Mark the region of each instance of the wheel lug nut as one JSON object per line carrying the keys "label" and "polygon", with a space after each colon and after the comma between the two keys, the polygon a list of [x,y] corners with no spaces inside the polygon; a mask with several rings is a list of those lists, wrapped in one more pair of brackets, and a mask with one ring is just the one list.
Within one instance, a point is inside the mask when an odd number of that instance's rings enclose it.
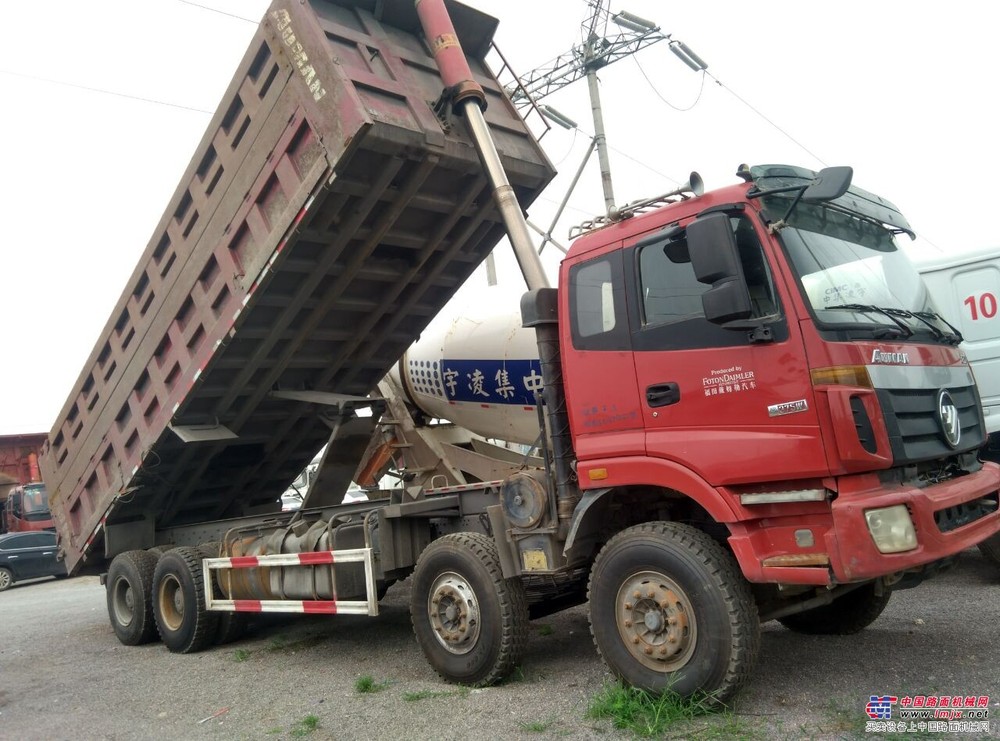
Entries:
{"label": "wheel lug nut", "polygon": [[677,624],[677,618],[674,616],[672,616],[668,618],[668,624],[673,625]]}
{"label": "wheel lug nut", "polygon": [[671,643],[675,643],[677,642],[677,638],[675,636],[671,636],[668,638],[668,642]]}
{"label": "wheel lug nut", "polygon": [[659,651],[660,655],[664,655],[664,657],[668,653],[666,648],[661,648]]}
{"label": "wheel lug nut", "polygon": [[640,640],[638,637],[633,637],[632,642],[637,645],[638,643],[639,645]]}
{"label": "wheel lug nut", "polygon": [[665,610],[669,608],[671,606],[670,605],[669,601],[665,600],[659,603],[660,608]]}
{"label": "wheel lug nut", "polygon": [[633,604],[630,602],[626,602],[624,606],[626,610],[630,610],[633,609]]}
{"label": "wheel lug nut", "polygon": [[631,620],[626,620],[624,624],[625,626],[626,627],[631,628],[633,624]]}
{"label": "wheel lug nut", "polygon": [[651,590],[649,590],[647,594],[648,597],[652,599],[653,598],[655,598],[655,591]]}
{"label": "wheel lug nut", "polygon": [[654,652],[653,651],[651,647],[648,647],[644,649],[645,654],[650,655]]}
{"label": "wheel lug nut", "polygon": [[636,590],[633,594],[634,599],[641,599],[642,595],[640,591]]}

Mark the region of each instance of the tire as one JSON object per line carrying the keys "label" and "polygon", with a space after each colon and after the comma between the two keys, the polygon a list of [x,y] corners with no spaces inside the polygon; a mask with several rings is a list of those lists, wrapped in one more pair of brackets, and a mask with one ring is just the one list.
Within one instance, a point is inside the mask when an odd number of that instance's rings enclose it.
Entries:
{"label": "tire", "polygon": [[198,548],[180,547],[164,553],[157,562],[153,580],[154,615],[158,632],[163,642],[172,653],[192,653],[202,650],[212,643],[216,633],[218,622],[218,613],[207,611],[201,565],[202,556]]}
{"label": "tire", "polygon": [[1000,534],[997,534],[979,543],[978,547],[983,556],[995,566],[1000,567]]}
{"label": "tire", "polygon": [[876,594],[875,582],[860,587],[835,599],[832,603],[800,613],[786,616],[778,619],[780,623],[793,632],[810,635],[850,635],[858,633],[877,619],[884,610],[892,594],[891,589],[883,588],[881,594]]}
{"label": "tire", "polygon": [[684,697],[704,692],[720,704],[729,698],[746,680],[756,660],[760,642],[759,618],[754,598],[733,557],[709,536],[691,526],[670,522],[649,522],[628,529],[614,536],[599,553],[592,568],[588,589],[591,632],[599,653],[613,674],[634,687],[656,694],[671,691]]}
{"label": "tire", "polygon": [[[217,629],[212,641],[213,645],[223,645],[236,641],[245,634],[248,626],[249,618],[248,613],[224,611],[218,611],[217,616]],[[201,544],[198,548],[202,558],[216,558],[221,556],[221,542],[216,541]],[[218,572],[213,572],[213,596],[220,599],[225,598],[217,580]]]}
{"label": "tire", "polygon": [[156,640],[157,634],[153,611],[153,577],[158,558],[144,550],[133,550],[121,553],[112,560],[106,580],[106,597],[108,614],[113,631],[120,642],[125,645],[141,645]]}
{"label": "tire", "polygon": [[432,542],[420,555],[414,571],[410,608],[413,626],[417,641],[431,666],[446,681],[473,686],[486,686],[495,683],[508,674],[519,661],[527,645],[528,633],[528,606],[523,584],[518,579],[503,579],[497,548],[491,538],[477,533],[449,534]]}
{"label": "tire", "polygon": [[0,567],[0,592],[4,591],[10,588],[14,582],[14,576],[10,569],[4,567]]}

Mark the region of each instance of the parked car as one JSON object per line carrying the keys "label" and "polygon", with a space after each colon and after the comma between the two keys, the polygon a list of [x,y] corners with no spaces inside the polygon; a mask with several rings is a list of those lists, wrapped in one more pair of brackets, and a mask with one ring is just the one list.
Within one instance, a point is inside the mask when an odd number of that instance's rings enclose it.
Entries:
{"label": "parked car", "polygon": [[49,531],[35,531],[31,532],[16,532],[0,535],[0,591],[6,590],[15,582],[36,578],[50,576],[63,577],[67,575],[65,563],[56,559],[56,534]]}

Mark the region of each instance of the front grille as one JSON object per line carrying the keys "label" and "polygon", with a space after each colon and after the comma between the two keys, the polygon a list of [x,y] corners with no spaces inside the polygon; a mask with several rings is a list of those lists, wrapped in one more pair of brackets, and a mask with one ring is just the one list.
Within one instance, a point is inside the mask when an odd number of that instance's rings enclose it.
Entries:
{"label": "front grille", "polygon": [[870,418],[861,398],[853,395],[850,399],[850,405],[855,424],[856,431],[862,448],[869,453],[874,454],[877,452],[877,442]]}
{"label": "front grille", "polygon": [[981,416],[979,397],[975,386],[948,389],[958,411],[962,431],[959,446],[953,450],[947,443],[937,415],[937,398],[940,389],[878,389],[877,393],[883,412],[895,465],[899,465],[940,458],[976,449],[986,441],[986,435]]}
{"label": "front grille", "polygon": [[936,511],[934,515],[936,524],[942,533],[948,532],[968,524],[997,511],[999,505],[997,492],[986,497],[970,502]]}

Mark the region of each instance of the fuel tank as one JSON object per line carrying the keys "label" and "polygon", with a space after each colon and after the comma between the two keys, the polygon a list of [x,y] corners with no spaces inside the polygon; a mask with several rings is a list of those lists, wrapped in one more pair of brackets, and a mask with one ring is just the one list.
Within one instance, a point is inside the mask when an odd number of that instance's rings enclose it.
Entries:
{"label": "fuel tank", "polygon": [[491,288],[483,290],[480,300],[433,322],[402,357],[390,376],[412,403],[430,417],[447,420],[485,437],[526,444],[536,443],[539,434],[535,394],[543,388],[534,330],[522,328],[517,295]]}

